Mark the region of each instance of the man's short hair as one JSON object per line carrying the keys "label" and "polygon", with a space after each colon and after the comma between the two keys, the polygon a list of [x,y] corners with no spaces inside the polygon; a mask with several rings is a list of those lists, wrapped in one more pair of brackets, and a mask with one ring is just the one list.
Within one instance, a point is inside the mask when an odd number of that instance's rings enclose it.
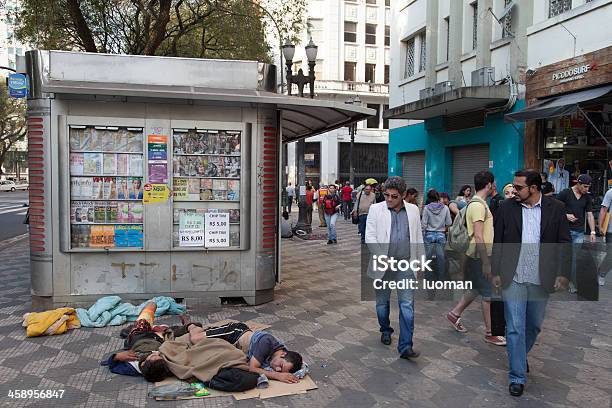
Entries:
{"label": "man's short hair", "polygon": [[395,176],[388,178],[384,183],[385,190],[393,189],[397,190],[400,194],[404,194],[406,192],[407,188],[407,187],[406,183],[404,179],[398,176]]}
{"label": "man's short hair", "polygon": [[530,169],[523,169],[515,172],[514,177],[526,177],[526,186],[536,186],[537,190],[541,190],[542,182],[540,173],[534,170]]}
{"label": "man's short hair", "polygon": [[544,180],[548,180],[548,174],[546,172],[541,172],[540,174],[542,178],[543,176]]}
{"label": "man's short hair", "polygon": [[488,185],[486,184],[493,183],[495,180],[494,175],[489,171],[484,170],[479,172],[474,175],[474,180],[475,190],[478,191],[482,190]]}
{"label": "man's short hair", "polygon": [[410,187],[412,188],[408,188],[406,192],[407,192],[408,195],[418,195],[418,190],[414,189],[416,188]]}
{"label": "man's short hair", "polygon": [[287,351],[284,357],[284,359],[288,362],[292,364],[292,368],[289,373],[294,373],[298,371],[302,368],[303,361],[302,356],[298,353],[294,351]]}
{"label": "man's short hair", "polygon": [[172,375],[169,370],[166,363],[162,358],[157,360],[147,360],[143,361],[140,365],[140,369],[144,378],[150,382],[159,382]]}

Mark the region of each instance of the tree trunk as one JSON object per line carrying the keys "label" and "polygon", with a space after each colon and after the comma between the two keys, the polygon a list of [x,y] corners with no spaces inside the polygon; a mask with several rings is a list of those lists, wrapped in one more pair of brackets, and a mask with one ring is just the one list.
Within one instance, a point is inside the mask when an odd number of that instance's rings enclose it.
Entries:
{"label": "tree trunk", "polygon": [[87,24],[80,8],[80,4],[79,0],[67,0],[67,4],[68,10],[79,37],[86,52],[90,52],[97,53],[98,51],[90,29]]}
{"label": "tree trunk", "polygon": [[149,40],[146,45],[143,54],[146,55],[154,55],[156,51],[163,41],[165,37],[167,25],[170,20],[170,16],[171,0],[159,0],[160,6],[159,14],[152,29],[152,32],[149,37]]}

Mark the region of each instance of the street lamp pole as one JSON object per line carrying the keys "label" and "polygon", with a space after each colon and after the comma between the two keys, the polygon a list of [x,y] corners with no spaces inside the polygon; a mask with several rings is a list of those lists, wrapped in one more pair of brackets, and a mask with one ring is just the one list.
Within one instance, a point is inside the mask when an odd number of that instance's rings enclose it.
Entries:
{"label": "street lamp pole", "polygon": [[[350,138],[349,161],[349,176],[350,184],[354,186],[355,184],[354,159],[354,146],[355,136],[357,128],[357,124],[353,123],[348,126],[349,134]],[[361,99],[357,96],[351,100],[344,102],[350,104],[361,104]]]}

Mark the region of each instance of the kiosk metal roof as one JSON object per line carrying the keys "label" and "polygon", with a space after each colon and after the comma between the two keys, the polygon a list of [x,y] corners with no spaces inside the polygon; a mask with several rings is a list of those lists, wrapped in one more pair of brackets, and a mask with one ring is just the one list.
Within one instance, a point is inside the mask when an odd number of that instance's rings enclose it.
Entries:
{"label": "kiosk metal roof", "polygon": [[232,105],[258,105],[281,110],[283,141],[289,142],[323,133],[363,120],[377,113],[372,109],[328,100],[314,99],[283,95],[275,93],[276,66],[251,61],[237,61],[105,54],[36,50],[26,53],[27,70],[31,77],[31,97],[42,97],[43,93],[117,96],[130,98],[175,99],[199,101],[213,104]]}

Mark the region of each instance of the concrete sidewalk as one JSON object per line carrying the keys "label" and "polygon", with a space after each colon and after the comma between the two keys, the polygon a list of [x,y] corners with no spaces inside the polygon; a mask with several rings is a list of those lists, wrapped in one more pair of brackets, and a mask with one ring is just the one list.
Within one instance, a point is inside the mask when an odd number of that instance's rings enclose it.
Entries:
{"label": "concrete sidewalk", "polygon": [[[188,305],[194,321],[210,322],[223,319],[252,320],[272,325],[271,332],[285,341],[290,348],[300,351],[312,368],[312,376],[320,388],[306,394],[260,401],[249,400],[236,403],[230,398],[161,403],[148,399],[147,392],[151,387],[144,379],[114,375],[98,363],[105,353],[121,348],[120,327],[75,330],[65,335],[26,339],[20,317],[30,309],[27,241],[14,242],[0,253],[0,406],[15,407],[31,406],[126,407],[154,406],[165,407],[209,406],[272,407],[458,407],[512,406],[609,407],[612,399],[612,320],[609,316],[612,304],[610,284],[602,289],[600,302],[550,302],[543,332],[529,358],[531,370],[524,396],[519,399],[508,396],[506,348],[492,346],[482,340],[482,319],[479,306],[475,305],[466,311],[464,322],[470,332],[463,334],[455,332],[443,317],[451,306],[450,302],[420,302],[416,303],[415,346],[422,356],[414,361],[399,360],[395,350],[397,334],[391,347],[380,344],[374,302],[360,302],[359,281],[359,242],[355,226],[348,221],[338,220],[338,245],[327,245],[325,240],[305,241],[298,239],[283,240],[283,258],[282,279],[273,302],[255,307]],[[63,399],[54,400],[8,399],[8,391],[17,389],[64,389]],[[397,328],[397,306],[393,305],[392,324]],[[170,323],[178,322],[174,316],[161,319]],[[315,228],[321,234],[325,229]]]}

